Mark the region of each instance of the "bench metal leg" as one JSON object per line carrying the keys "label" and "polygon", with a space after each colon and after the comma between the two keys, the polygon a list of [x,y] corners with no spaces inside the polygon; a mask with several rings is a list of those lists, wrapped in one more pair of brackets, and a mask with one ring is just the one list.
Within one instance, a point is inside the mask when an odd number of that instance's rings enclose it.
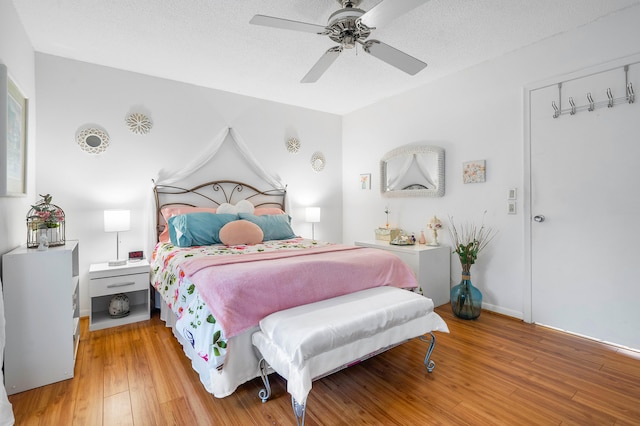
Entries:
{"label": "bench metal leg", "polygon": [[268,370],[269,366],[264,358],[261,358],[258,365],[259,366],[260,374],[265,387],[259,391],[259,396],[264,404],[269,398],[271,394],[271,390],[268,375]]}
{"label": "bench metal leg", "polygon": [[[265,359],[261,358],[258,364],[260,375],[264,384],[264,388],[259,391],[258,396],[264,404],[270,398],[271,392],[270,381],[269,383],[268,372],[269,366]],[[305,405],[297,402],[293,396],[291,398],[293,411],[296,418],[296,422],[298,426],[304,426],[305,418]]]}
{"label": "bench metal leg", "polygon": [[304,426],[305,420],[305,406],[304,404],[300,404],[296,401],[294,397],[292,396],[291,398],[293,411],[296,418],[296,420],[297,426]]}
{"label": "bench metal leg", "polygon": [[424,360],[424,364],[428,372],[431,373],[435,367],[435,362],[432,360],[430,360],[430,357],[435,345],[436,341],[435,335],[431,332],[429,332],[430,337],[425,335],[419,337],[422,341],[430,343]]}

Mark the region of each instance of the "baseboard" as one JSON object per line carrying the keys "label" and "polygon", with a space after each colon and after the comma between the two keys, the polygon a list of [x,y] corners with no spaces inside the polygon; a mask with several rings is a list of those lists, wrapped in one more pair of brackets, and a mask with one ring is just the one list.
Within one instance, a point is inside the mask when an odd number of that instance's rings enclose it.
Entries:
{"label": "baseboard", "polygon": [[483,302],[482,305],[482,309],[518,319],[523,320],[524,317],[523,312],[520,312]]}

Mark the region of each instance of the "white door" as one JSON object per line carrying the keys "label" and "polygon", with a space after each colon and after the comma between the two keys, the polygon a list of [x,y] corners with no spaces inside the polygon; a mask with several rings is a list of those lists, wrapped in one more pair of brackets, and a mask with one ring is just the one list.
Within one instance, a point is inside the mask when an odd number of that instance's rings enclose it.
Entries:
{"label": "white door", "polygon": [[[568,97],[573,96],[577,109],[576,115],[566,114],[554,119],[551,101],[558,101],[558,86],[553,86],[531,91],[531,154],[531,226],[532,318],[534,322],[626,346],[640,349],[640,100],[633,104],[617,103],[611,108],[599,104],[592,113],[579,107],[588,104],[586,95],[590,91],[596,103],[608,100],[606,89],[611,87],[613,98],[626,96],[625,77],[621,68],[562,83],[562,109],[569,107]],[[630,67],[629,78],[640,90],[640,64]]]}

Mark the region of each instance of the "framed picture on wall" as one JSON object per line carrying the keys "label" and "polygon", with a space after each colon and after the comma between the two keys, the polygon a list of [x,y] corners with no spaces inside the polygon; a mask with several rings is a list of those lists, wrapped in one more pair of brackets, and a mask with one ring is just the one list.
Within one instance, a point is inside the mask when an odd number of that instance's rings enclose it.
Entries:
{"label": "framed picture on wall", "polygon": [[486,169],[485,160],[477,160],[473,161],[463,162],[463,183],[480,183],[485,182],[485,177]]}
{"label": "framed picture on wall", "polygon": [[360,175],[360,179],[361,189],[363,190],[367,189],[370,190],[371,188],[371,174],[362,174]]}
{"label": "framed picture on wall", "polygon": [[1,154],[0,159],[0,196],[26,196],[26,170],[28,101],[17,86],[9,76],[7,68],[4,64],[0,64],[0,150]]}

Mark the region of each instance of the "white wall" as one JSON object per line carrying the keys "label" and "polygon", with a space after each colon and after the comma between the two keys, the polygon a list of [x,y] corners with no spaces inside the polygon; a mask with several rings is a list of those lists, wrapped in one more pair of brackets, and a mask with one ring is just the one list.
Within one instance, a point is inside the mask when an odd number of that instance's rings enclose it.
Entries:
{"label": "white wall", "polygon": [[[384,101],[345,116],[343,126],[343,146],[344,242],[373,238],[373,229],[385,223],[385,205],[391,210],[391,224],[410,231],[425,229],[428,218],[435,214],[442,218],[452,215],[457,223],[469,220],[479,222],[485,209],[487,213],[485,223],[497,229],[499,234],[472,269],[472,281],[483,293],[486,308],[517,317],[523,318],[524,265],[525,204],[529,195],[523,193],[524,182],[523,123],[524,117],[523,88],[532,82],[584,68],[638,52],[640,5],[572,31],[552,38],[456,74],[414,91]],[[442,198],[383,198],[379,192],[380,186],[379,159],[387,152],[401,145],[418,142],[440,146],[446,150],[446,195]],[[466,161],[486,159],[487,183],[462,184],[462,163]],[[507,190],[512,187],[518,188],[517,215],[507,215]],[[359,190],[358,180],[360,173],[372,173],[372,191]],[[461,276],[458,258],[453,254],[451,281],[456,284]],[[444,244],[450,244],[449,236],[445,233]]]}
{"label": "white wall", "polygon": [[[295,232],[311,237],[311,225],[304,222],[304,206],[315,205],[322,206],[322,222],[316,226],[316,238],[340,242],[342,230],[342,208],[341,117],[219,91],[42,54],[36,54],[36,78],[39,101],[38,108],[37,193],[49,193],[66,214],[66,238],[80,240],[81,292],[81,312],[88,315],[87,271],[89,264],[115,258],[116,235],[103,233],[103,210],[109,208],[126,208],[132,210],[132,231],[121,233],[121,253],[143,248],[146,226],[145,205],[151,193],[151,181],[161,169],[178,170],[186,163],[198,158],[199,153],[225,126],[234,128],[264,168],[288,185],[288,196]],[[100,125],[109,133],[111,146],[103,154],[92,156],[82,151],[74,140],[79,127]],[[205,180],[228,178],[247,181],[266,189],[266,184],[256,180],[240,160],[230,163],[227,156],[223,161],[213,160]],[[135,135],[125,125],[125,115],[135,111],[144,112],[152,118],[153,128],[148,135]],[[328,160],[325,170],[318,174],[310,167],[310,157],[314,151],[322,151]],[[303,146],[298,154],[287,153],[285,141],[292,136],[299,138]]]}
{"label": "white wall", "polygon": [[[36,138],[35,113],[36,109],[34,52],[29,40],[11,1],[7,0],[0,0],[0,63],[6,64],[10,76],[28,100],[30,106],[28,120],[29,119],[27,157],[27,195],[23,197],[0,197],[0,255],[22,244],[26,244],[26,215],[31,205],[35,200],[35,144]],[[1,155],[0,161],[5,161],[4,155]]]}

